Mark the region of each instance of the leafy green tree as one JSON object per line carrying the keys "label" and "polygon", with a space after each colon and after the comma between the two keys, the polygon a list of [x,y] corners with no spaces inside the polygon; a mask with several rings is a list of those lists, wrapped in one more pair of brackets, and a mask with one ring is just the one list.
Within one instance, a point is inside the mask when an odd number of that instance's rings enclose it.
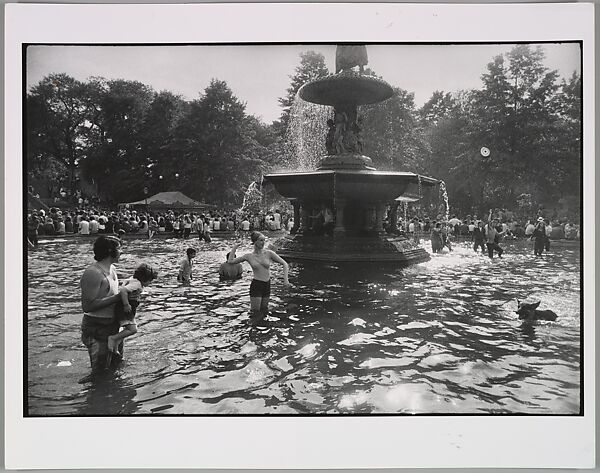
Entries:
{"label": "leafy green tree", "polygon": [[90,143],[95,143],[90,148],[83,167],[85,177],[95,180],[102,194],[116,201],[128,200],[142,197],[144,188],[148,181],[148,166],[151,162],[148,153],[149,149],[145,147],[143,131],[147,113],[154,97],[154,90],[138,81],[114,80],[109,81],[95,80],[91,89],[97,105],[93,120],[93,129],[88,135]]}
{"label": "leafy green tree", "polygon": [[375,167],[381,170],[403,170],[417,171],[422,170],[427,152],[422,131],[418,123],[414,102],[414,94],[399,88],[394,88],[394,94],[390,99],[377,104],[361,107],[358,112],[365,155],[369,156],[373,161]]}
{"label": "leafy green tree", "polygon": [[31,89],[26,101],[27,151],[28,169],[33,173],[61,181],[60,173],[67,172],[70,192],[75,193],[75,171],[79,161],[84,157],[86,143],[81,138],[89,124],[90,114],[89,104],[86,100],[86,85],[65,74],[51,74],[43,79]]}
{"label": "leafy green tree", "polygon": [[167,91],[162,91],[154,96],[145,116],[140,133],[141,146],[147,162],[145,172],[146,184],[150,193],[154,193],[165,190],[163,186],[165,182],[172,180],[178,172],[177,165],[178,158],[170,152],[174,137],[174,131],[183,118],[189,106],[182,98]]}
{"label": "leafy green tree", "polygon": [[581,162],[582,125],[581,118],[582,104],[581,100],[582,94],[581,76],[574,73],[569,80],[562,80],[557,98],[558,113],[559,117],[554,128],[555,133],[550,136],[555,152],[555,158],[552,171],[553,187],[561,190],[561,197],[569,201],[578,202],[580,194]]}
{"label": "leafy green tree", "polygon": [[177,156],[180,169],[180,188],[193,198],[224,204],[241,203],[245,189],[254,180],[260,177],[266,152],[265,146],[257,141],[257,135],[267,143],[271,139],[255,118],[246,116],[245,106],[233,93],[225,82],[213,79],[200,98],[191,103],[188,112],[175,130],[175,136],[170,155]]}
{"label": "leafy green tree", "polygon": [[425,126],[438,124],[442,119],[446,118],[456,105],[453,97],[451,93],[446,93],[436,90],[432,95],[432,96],[418,111],[418,115],[421,123]]}
{"label": "leafy green tree", "polygon": [[517,195],[523,192],[534,193],[539,200],[557,197],[557,191],[552,189],[553,171],[557,158],[555,147],[551,144],[556,132],[557,110],[556,93],[558,88],[556,71],[551,71],[543,65],[544,53],[540,47],[533,48],[528,45],[518,45],[506,54],[508,65],[500,55],[488,66],[488,72],[482,76],[484,89],[477,91],[473,112],[475,117],[473,131],[471,135],[474,144],[491,148],[491,157],[485,161],[486,173],[484,199],[508,206],[514,206]]}

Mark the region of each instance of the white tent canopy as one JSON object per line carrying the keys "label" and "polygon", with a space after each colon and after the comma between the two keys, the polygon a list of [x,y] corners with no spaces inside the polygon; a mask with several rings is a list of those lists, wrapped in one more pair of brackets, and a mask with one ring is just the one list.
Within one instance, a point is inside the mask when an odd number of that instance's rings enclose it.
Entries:
{"label": "white tent canopy", "polygon": [[178,191],[171,191],[169,192],[162,192],[138,201],[118,204],[121,206],[128,206],[133,207],[146,205],[151,208],[194,209],[200,209],[213,207],[212,205],[196,201]]}

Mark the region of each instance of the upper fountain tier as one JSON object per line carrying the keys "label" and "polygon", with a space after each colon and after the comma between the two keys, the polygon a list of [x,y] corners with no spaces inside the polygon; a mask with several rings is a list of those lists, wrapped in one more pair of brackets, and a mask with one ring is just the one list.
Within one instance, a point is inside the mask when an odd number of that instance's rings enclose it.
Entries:
{"label": "upper fountain tier", "polygon": [[299,97],[306,101],[322,105],[328,105],[336,107],[344,105],[356,106],[372,104],[381,102],[393,96],[394,92],[392,87],[388,83],[381,79],[374,76],[363,75],[352,71],[345,71],[340,73],[317,79],[306,84],[299,89]]}

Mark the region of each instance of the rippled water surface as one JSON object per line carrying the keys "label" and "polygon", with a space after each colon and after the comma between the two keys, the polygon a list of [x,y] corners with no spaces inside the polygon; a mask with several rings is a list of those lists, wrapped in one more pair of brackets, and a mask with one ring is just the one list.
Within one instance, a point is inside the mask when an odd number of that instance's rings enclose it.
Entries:
{"label": "rippled water surface", "polygon": [[[125,361],[115,372],[93,382],[77,384],[89,371],[88,353],[80,341],[81,310],[79,280],[86,266],[93,262],[91,240],[47,240],[28,255],[28,402],[31,415],[166,414],[201,414],[476,413],[578,414],[580,409],[580,258],[579,245],[556,242],[551,254],[535,259],[529,242],[507,243],[505,257],[491,261],[462,244],[452,253],[434,254],[429,262],[401,270],[365,265],[339,267],[291,264],[289,291],[281,286],[281,267],[274,266],[271,314],[262,326],[251,327],[248,322],[250,270],[247,266],[243,280],[219,283],[217,270],[233,240],[217,240],[209,244],[177,240],[127,241],[118,267],[119,277],[125,279],[142,260],[157,266],[161,276],[147,291],[138,310],[138,334],[126,341]],[[515,298],[541,298],[541,309],[552,309],[560,315],[557,321],[524,324],[517,320]],[[188,246],[198,247],[193,286],[185,288],[176,283],[177,264]],[[246,239],[239,251],[251,250]]]}

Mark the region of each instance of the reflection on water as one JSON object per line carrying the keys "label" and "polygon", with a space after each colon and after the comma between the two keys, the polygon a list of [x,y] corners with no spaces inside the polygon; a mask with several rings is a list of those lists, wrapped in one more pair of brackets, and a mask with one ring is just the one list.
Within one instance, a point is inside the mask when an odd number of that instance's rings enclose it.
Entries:
{"label": "reflection on water", "polygon": [[[429,262],[401,270],[367,265],[332,266],[291,264],[291,291],[282,289],[280,267],[275,267],[270,316],[264,325],[252,328],[248,322],[250,269],[239,282],[219,282],[217,271],[232,241],[215,240],[211,244],[176,240],[127,241],[118,268],[121,279],[131,275],[135,266],[144,260],[157,266],[160,274],[138,309],[138,334],[127,341],[124,362],[116,372],[92,383],[76,383],[90,371],[87,353],[80,341],[79,325],[81,320],[79,277],[92,260],[91,242],[61,241],[48,241],[28,256],[28,402],[31,415],[170,414],[419,413],[476,413],[579,414],[580,405],[580,299],[579,246],[553,243],[553,253],[536,259],[528,242],[509,243],[504,258],[491,260],[459,244],[453,253],[434,254]],[[541,298],[541,308],[550,308],[559,314],[558,321],[526,325],[517,320],[515,298]],[[199,248],[192,287],[179,287],[176,282],[177,263],[189,245]]]}

